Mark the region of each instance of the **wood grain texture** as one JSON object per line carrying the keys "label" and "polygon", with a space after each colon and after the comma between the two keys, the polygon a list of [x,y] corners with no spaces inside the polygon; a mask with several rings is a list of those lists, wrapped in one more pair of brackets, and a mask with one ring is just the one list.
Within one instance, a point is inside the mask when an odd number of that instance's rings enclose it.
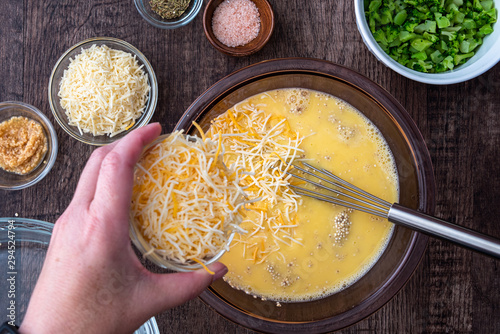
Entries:
{"label": "wood grain texture", "polygon": [[[161,30],[148,25],[137,12],[132,1],[106,0],[25,0],[21,1],[1,1],[0,9],[0,101],[19,100],[34,105],[43,111],[55,125],[59,141],[59,153],[55,166],[46,178],[31,188],[14,192],[0,191],[0,216],[12,216],[16,213],[23,217],[55,222],[69,203],[84,165],[94,148],[71,139],[55,122],[48,105],[47,88],[50,73],[59,56],[73,44],[90,37],[111,36],[126,40],[143,52],[155,69],[159,87],[158,107],[152,120],[162,123],[165,132],[171,131],[185,109],[212,84],[236,70],[263,60],[286,57],[310,57],[328,60],[354,69],[384,87],[405,107],[420,129],[427,144],[434,164],[437,187],[436,216],[500,238],[500,207],[497,200],[500,196],[500,64],[477,78],[461,84],[442,86],[425,85],[405,78],[385,67],[366,48],[356,28],[353,1],[343,0],[334,1],[270,0],[275,12],[276,25],[273,36],[262,50],[251,56],[239,58],[228,57],[215,50],[204,37],[201,12],[189,25],[175,30]],[[392,300],[376,313],[342,332],[347,333],[369,332],[378,333],[500,333],[500,262],[437,240],[431,240],[422,262],[409,282]],[[195,300],[156,316],[162,333],[247,333],[252,332],[219,316],[199,300]]]}

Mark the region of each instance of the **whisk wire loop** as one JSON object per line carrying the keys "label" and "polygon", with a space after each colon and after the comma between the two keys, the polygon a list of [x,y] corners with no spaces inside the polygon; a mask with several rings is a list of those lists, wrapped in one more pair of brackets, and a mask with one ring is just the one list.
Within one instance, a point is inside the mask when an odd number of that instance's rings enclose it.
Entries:
{"label": "whisk wire loop", "polygon": [[[323,169],[319,169],[306,163],[301,163],[310,170],[307,170],[296,165],[292,165],[294,169],[318,179],[321,181],[317,182],[293,173],[289,171],[286,173],[292,176],[316,187],[335,194],[335,196],[333,196],[294,185],[291,186],[297,194],[310,197],[346,207],[352,209],[358,210],[381,217],[386,218],[391,207],[391,203],[385,201],[372,195],[365,191],[340,178],[328,171]],[[325,182],[331,186],[325,185],[319,182]]]}

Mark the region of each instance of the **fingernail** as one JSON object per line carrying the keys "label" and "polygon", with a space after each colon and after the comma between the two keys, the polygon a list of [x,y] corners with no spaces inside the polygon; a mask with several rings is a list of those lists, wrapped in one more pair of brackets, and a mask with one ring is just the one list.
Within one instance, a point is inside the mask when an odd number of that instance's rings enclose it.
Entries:
{"label": "fingernail", "polygon": [[213,264],[210,269],[215,272],[212,278],[212,282],[213,282],[221,278],[228,272],[228,268],[223,264],[219,262]]}

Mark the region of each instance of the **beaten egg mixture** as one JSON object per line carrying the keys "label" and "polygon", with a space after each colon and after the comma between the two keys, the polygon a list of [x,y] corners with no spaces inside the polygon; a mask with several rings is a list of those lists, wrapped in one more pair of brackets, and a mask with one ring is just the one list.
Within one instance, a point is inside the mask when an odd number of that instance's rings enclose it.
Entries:
{"label": "beaten egg mixture", "polygon": [[[318,299],[336,292],[352,284],[371,268],[387,245],[394,226],[386,220],[331,204],[295,195],[290,189],[279,182],[279,172],[271,168],[273,161],[284,167],[291,160],[302,160],[318,167],[324,168],[371,193],[390,202],[398,201],[398,179],[393,156],[380,132],[365,116],[340,99],[320,92],[297,88],[269,91],[246,99],[213,121],[208,134],[215,138],[222,136],[226,151],[223,159],[226,165],[236,164],[247,173],[248,179],[244,185],[251,202],[230,249],[220,260],[230,268],[225,279],[231,286],[263,299],[294,302]],[[298,182],[287,178],[287,182]],[[276,181],[268,181],[276,176]]]}

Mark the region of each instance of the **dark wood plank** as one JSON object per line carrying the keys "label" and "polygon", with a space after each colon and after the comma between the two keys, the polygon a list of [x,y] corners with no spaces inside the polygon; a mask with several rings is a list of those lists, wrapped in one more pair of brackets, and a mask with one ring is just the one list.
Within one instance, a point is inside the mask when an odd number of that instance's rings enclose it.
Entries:
{"label": "dark wood plank", "polygon": [[[22,100],[40,108],[56,126],[60,146],[58,158],[54,168],[45,179],[33,187],[18,192],[0,192],[0,216],[11,216],[17,213],[21,216],[54,222],[69,203],[84,165],[94,148],[73,140],[56,125],[48,104],[47,86],[50,73],[59,56],[72,45],[86,38],[98,36],[112,36],[126,40],[141,50],[151,62],[156,72],[160,89],[158,108],[152,120],[162,123],[165,132],[171,131],[186,108],[211,85],[237,69],[268,59],[286,57],[312,57],[332,61],[356,70],[384,87],[405,107],[420,129],[433,159],[437,186],[436,215],[448,220],[500,238],[500,207],[498,203],[500,180],[499,150],[500,138],[500,64],[477,78],[461,84],[444,86],[425,85],[403,77],[379,63],[362,42],[355,23],[353,1],[305,1],[299,0],[271,1],[276,15],[276,30],[268,44],[259,52],[249,57],[234,58],[218,53],[208,42],[203,33],[201,13],[187,26],[174,30],[161,30],[148,25],[137,12],[132,1],[104,0],[83,1],[49,0],[45,1],[3,1],[0,5],[0,100]],[[429,332],[489,333],[500,332],[500,262],[437,240],[431,240],[422,262],[406,286],[383,308],[368,318],[343,331],[347,333],[368,332],[420,333]],[[197,299],[156,316],[163,333],[195,333],[218,332],[247,333],[251,331],[224,319]]]}
{"label": "dark wood plank", "polygon": [[[0,20],[3,24],[0,25],[0,73],[1,77],[0,84],[0,101],[22,101],[24,92],[23,87],[23,76],[24,70],[23,66],[24,52],[24,48],[23,44],[24,38],[24,7],[22,3],[9,2],[1,5]],[[2,212],[2,216],[13,216],[19,210],[22,202],[22,193],[8,193],[0,192],[0,207]]]}
{"label": "dark wood plank", "polygon": [[[471,136],[471,140],[468,144],[474,151],[470,171],[472,175],[473,216],[468,219],[472,228],[500,238],[500,228],[498,222],[500,215],[500,207],[497,200],[500,195],[500,190],[498,186],[500,182],[499,150],[500,144],[500,119],[498,113],[500,106],[500,67],[497,63],[494,69],[486,73],[475,80],[471,81],[471,89],[467,99],[467,105],[471,111],[474,130],[477,135]],[[498,316],[500,309],[500,261],[472,254],[470,276],[471,276],[470,289],[473,297],[472,324],[473,333],[500,332],[500,320]]]}

